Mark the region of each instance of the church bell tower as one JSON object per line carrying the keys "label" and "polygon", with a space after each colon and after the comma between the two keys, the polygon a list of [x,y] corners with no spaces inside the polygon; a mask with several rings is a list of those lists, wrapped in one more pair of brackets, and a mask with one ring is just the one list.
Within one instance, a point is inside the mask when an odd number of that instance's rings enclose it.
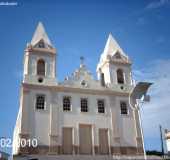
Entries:
{"label": "church bell tower", "polygon": [[26,83],[32,84],[47,85],[52,85],[56,83],[56,70],[55,72],[56,64],[56,50],[53,46],[50,40],[47,35],[43,25],[40,21],[35,32],[31,41],[31,43],[27,44],[27,46],[25,50],[24,61],[24,65],[23,82]]}
{"label": "church bell tower", "polygon": [[112,36],[110,33],[109,36],[103,52],[100,58],[100,60],[97,66],[97,69],[98,79],[100,79],[101,83],[102,86],[106,86],[111,85],[111,86],[116,85],[124,86],[125,85],[132,85],[131,70],[131,62],[127,55],[124,52],[120,47],[116,41]]}

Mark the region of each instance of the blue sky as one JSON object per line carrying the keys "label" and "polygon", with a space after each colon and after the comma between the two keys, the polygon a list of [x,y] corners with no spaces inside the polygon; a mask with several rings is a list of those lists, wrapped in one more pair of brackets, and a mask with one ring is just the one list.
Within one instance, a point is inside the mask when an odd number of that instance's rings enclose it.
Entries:
{"label": "blue sky", "polygon": [[30,0],[29,2],[17,0],[18,6],[0,6],[0,56],[0,71],[1,75],[0,82],[1,86],[0,99],[0,105],[1,109],[0,116],[0,136],[12,137],[13,130],[19,105],[19,94],[20,84],[22,80],[23,58],[24,52],[27,42],[30,42],[38,21],[42,21],[51,40],[58,52],[57,61],[57,78],[62,81],[64,77],[72,73],[79,65],[79,57],[84,55],[86,64],[93,74],[96,76],[95,70],[110,31],[123,49],[129,56],[133,62],[133,72],[136,80],[146,80],[154,82],[156,84],[149,90],[153,100],[148,104],[144,104],[142,111],[142,117],[144,129],[146,149],[160,149],[160,145],[158,124],[162,124],[166,128],[170,128],[169,120],[170,104],[169,100],[170,92],[169,86],[170,77],[168,74],[170,70],[170,20],[170,0],[141,0],[143,1],[129,0],[124,1],[122,0],[73,0],[51,1],[53,0],[36,1]]}

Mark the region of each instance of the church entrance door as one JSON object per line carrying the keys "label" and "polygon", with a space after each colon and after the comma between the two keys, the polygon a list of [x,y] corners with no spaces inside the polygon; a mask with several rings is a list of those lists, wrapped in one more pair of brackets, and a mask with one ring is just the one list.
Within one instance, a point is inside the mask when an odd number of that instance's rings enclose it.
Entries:
{"label": "church entrance door", "polygon": [[108,129],[99,129],[99,146],[100,154],[108,154],[109,152],[108,136]]}
{"label": "church entrance door", "polygon": [[63,153],[66,154],[72,154],[73,149],[73,145],[71,144],[73,144],[72,135],[72,128],[70,128],[64,127],[63,130]]}
{"label": "church entrance door", "polygon": [[92,154],[92,129],[91,125],[85,125],[81,124],[80,126],[79,124],[79,138],[80,150],[80,154]]}

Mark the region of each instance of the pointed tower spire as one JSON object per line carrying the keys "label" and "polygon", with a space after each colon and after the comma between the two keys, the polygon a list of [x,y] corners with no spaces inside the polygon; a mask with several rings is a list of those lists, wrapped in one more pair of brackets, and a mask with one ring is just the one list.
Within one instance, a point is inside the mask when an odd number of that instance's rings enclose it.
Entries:
{"label": "pointed tower spire", "polygon": [[37,27],[34,33],[33,37],[31,41],[31,43],[33,46],[37,44],[40,40],[42,40],[47,44],[51,46],[52,46],[50,39],[49,39],[47,34],[42,23],[43,22],[39,22]]}
{"label": "pointed tower spire", "polygon": [[127,56],[121,48],[117,42],[113,37],[111,33],[110,33],[107,41],[105,46],[103,54],[107,55],[111,55],[112,56],[118,51],[126,57],[127,57]]}
{"label": "pointed tower spire", "polygon": [[[116,85],[119,83],[124,84],[125,80],[127,82],[125,83],[131,85],[131,70],[130,65],[131,67],[131,62],[127,55],[124,52],[116,41],[112,36],[110,33],[107,41],[103,52],[101,55],[100,60],[97,66],[97,71],[96,69],[98,76],[98,80],[99,78],[103,87],[105,83],[106,84],[112,84]],[[119,81],[118,81],[120,77],[121,74],[121,80]],[[126,79],[123,78],[127,77],[126,78]],[[118,74],[119,72],[120,74]]]}

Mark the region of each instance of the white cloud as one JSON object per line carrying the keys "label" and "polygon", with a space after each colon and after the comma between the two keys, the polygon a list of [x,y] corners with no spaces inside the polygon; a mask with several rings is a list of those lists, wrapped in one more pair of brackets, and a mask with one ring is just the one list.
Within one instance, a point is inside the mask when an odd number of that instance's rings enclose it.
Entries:
{"label": "white cloud", "polygon": [[150,102],[143,105],[141,109],[142,118],[145,137],[159,138],[159,124],[160,124],[165,128],[169,129],[170,131],[170,59],[166,59],[168,60],[159,60],[153,61],[148,65],[147,65],[141,70],[135,70],[134,74],[135,76],[134,78],[138,80],[139,81],[147,81],[152,82],[154,83],[152,87],[150,88],[149,93],[151,97],[151,101]]}
{"label": "white cloud", "polygon": [[168,0],[155,0],[153,1],[146,6],[146,9],[154,9],[162,7],[170,3],[170,1]]}

